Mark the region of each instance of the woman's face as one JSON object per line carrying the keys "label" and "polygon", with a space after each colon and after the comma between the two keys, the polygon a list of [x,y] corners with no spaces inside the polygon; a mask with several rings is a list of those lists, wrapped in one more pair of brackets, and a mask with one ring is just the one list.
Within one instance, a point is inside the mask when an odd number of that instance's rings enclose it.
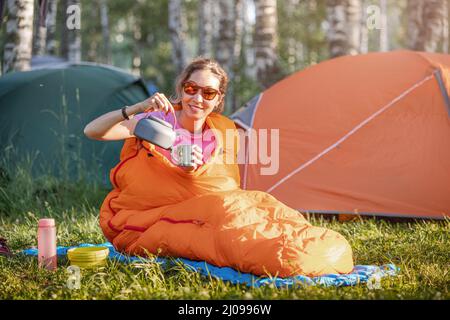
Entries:
{"label": "woman's face", "polygon": [[220,101],[221,101],[222,97],[219,90],[220,82],[219,78],[208,70],[199,70],[194,72],[193,72],[189,78],[186,82],[192,82],[196,85],[203,88],[206,87],[214,89],[219,92],[212,100],[206,100],[202,95],[203,89],[198,90],[195,94],[191,95],[186,93],[182,89],[182,95],[181,99],[182,105],[182,111],[185,116],[193,120],[197,120],[206,118],[213,110]]}

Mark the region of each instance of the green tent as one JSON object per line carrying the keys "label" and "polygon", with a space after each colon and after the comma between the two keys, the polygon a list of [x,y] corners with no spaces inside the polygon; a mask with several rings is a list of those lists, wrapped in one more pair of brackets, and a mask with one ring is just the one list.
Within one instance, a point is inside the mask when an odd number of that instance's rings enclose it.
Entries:
{"label": "green tent", "polygon": [[90,63],[72,63],[63,62],[49,65],[26,72],[18,72],[4,75],[0,79],[0,151],[5,154],[13,149],[15,154],[21,157],[27,154],[34,155],[33,173],[50,168],[54,173],[73,179],[87,170],[93,170],[95,176],[108,186],[109,171],[118,161],[123,141],[94,141],[84,137],[83,130],[87,123],[104,113],[144,100],[149,94],[142,79],[114,67]]}

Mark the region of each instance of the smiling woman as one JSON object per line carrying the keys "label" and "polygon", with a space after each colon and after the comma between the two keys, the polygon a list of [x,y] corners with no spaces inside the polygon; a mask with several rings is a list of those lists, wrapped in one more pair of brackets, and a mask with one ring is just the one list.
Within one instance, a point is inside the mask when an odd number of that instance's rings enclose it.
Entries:
{"label": "smiling woman", "polygon": [[[93,139],[102,140],[119,140],[134,137],[134,130],[138,121],[149,116],[155,116],[172,124],[175,129],[184,129],[183,132],[189,132],[188,136],[192,141],[194,153],[192,167],[178,166],[184,170],[191,171],[202,165],[209,154],[204,154],[205,149],[211,151],[215,148],[214,139],[207,139],[203,136],[209,127],[206,123],[206,119],[212,112],[221,113],[224,108],[224,102],[228,81],[227,74],[216,61],[209,59],[197,58],[189,64],[176,80],[176,95],[170,100],[162,93],[158,92],[146,100],[132,106],[128,106],[106,114],[94,120],[85,127],[85,135]],[[162,153],[171,161],[175,160],[163,149],[159,148],[158,151]],[[174,145],[187,142],[181,134]],[[198,135],[202,133],[203,142],[199,142]]]}
{"label": "smiling woman", "polygon": [[[100,210],[100,224],[104,234],[117,250],[135,255],[158,254],[204,261],[217,266],[225,266],[260,275],[292,276],[301,274],[311,276],[333,273],[349,273],[353,267],[352,251],[346,239],[338,233],[324,228],[312,226],[298,211],[288,207],[266,192],[241,190],[237,159],[239,135],[233,121],[222,115],[228,79],[226,74],[216,61],[199,58],[189,64],[177,79],[175,96],[170,100],[162,93],[158,93],[138,104],[108,113],[89,123],[85,130],[88,136],[101,140],[125,139],[119,164],[111,170],[111,181],[114,188],[106,197]],[[174,144],[187,144],[192,146],[193,158],[191,167],[184,167],[166,150],[137,138],[133,134],[137,122],[150,115],[165,120],[181,131]]]}

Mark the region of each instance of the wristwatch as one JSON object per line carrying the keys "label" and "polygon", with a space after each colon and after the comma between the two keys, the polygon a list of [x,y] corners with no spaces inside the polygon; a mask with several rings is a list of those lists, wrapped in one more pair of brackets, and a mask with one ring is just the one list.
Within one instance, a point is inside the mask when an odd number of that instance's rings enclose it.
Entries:
{"label": "wristwatch", "polygon": [[121,110],[122,114],[124,118],[124,119],[129,120],[130,120],[126,112],[126,108],[129,106],[124,106]]}

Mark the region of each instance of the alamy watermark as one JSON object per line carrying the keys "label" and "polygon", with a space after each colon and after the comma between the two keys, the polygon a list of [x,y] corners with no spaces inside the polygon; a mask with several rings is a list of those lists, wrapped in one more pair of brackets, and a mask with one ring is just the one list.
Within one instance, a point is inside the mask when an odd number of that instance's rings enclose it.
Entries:
{"label": "alamy watermark", "polygon": [[[211,163],[228,164],[257,164],[261,165],[260,172],[261,175],[274,175],[278,173],[280,160],[280,129],[250,129],[246,130],[240,129],[225,129],[225,136],[220,130],[214,129],[207,129],[201,134],[194,135],[194,143],[200,146],[205,142],[211,142],[216,139],[216,144],[211,143],[206,144],[206,148],[202,150],[205,157],[211,157]],[[178,136],[190,137],[191,133],[185,129],[180,128],[175,130]],[[215,147],[222,146],[216,157],[212,157],[215,151]]]}
{"label": "alamy watermark", "polygon": [[367,281],[367,286],[369,290],[377,290],[381,289],[381,282],[382,274],[379,272],[377,272],[372,275],[371,275]]}
{"label": "alamy watermark", "polygon": [[371,5],[366,8],[367,17],[366,24],[368,30],[375,30],[373,29],[381,30],[382,28],[382,20],[381,9],[379,6],[375,5]]}
{"label": "alamy watermark", "polygon": [[79,267],[75,265],[72,265],[67,268],[67,271],[69,274],[66,284],[68,288],[72,290],[81,288],[81,274],[80,269]]}
{"label": "alamy watermark", "polygon": [[67,7],[66,14],[68,15],[66,21],[66,25],[69,30],[75,30],[73,29],[80,30],[81,28],[81,7],[78,5],[71,5]]}

